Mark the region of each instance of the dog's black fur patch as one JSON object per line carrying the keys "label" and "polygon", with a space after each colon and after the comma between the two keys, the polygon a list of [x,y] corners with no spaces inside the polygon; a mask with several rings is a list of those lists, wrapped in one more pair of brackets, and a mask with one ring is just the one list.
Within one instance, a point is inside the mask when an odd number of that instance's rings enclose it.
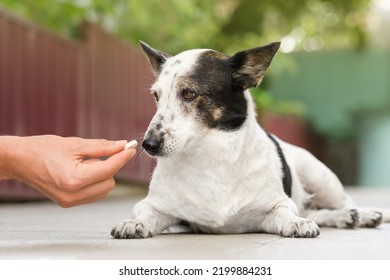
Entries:
{"label": "dog's black fur patch", "polygon": [[195,105],[196,115],[210,128],[214,128],[229,131],[239,129],[246,119],[247,115],[247,103],[242,90],[233,86],[231,78],[231,70],[227,61],[228,57],[224,54],[213,51],[207,51],[199,57],[193,70],[188,76],[188,82],[193,85],[196,96],[194,100]]}
{"label": "dog's black fur patch", "polygon": [[[177,89],[179,96],[183,90],[189,90],[195,92],[195,97],[189,101],[184,99],[184,111],[187,113],[194,112],[207,127],[228,131],[236,130],[240,128],[247,118],[247,101],[244,96],[244,91],[249,88],[257,86],[261,81],[264,73],[270,64],[272,59],[279,47],[280,43],[276,42],[269,45],[239,52],[231,57],[216,51],[211,50],[203,53],[199,57],[193,70],[186,77],[182,77]],[[161,72],[164,64],[170,55],[152,48],[141,41],[141,46],[151,62],[154,73],[157,77]],[[175,60],[172,65],[181,64],[182,60]],[[175,80],[177,73],[174,74]]]}
{"label": "dog's black fur patch", "polygon": [[286,160],[283,152],[278,142],[277,141],[270,133],[266,132],[268,136],[275,145],[277,150],[278,155],[282,164],[282,175],[283,173],[282,179],[284,192],[289,196],[287,197],[291,197],[292,191],[292,177],[290,168]]}

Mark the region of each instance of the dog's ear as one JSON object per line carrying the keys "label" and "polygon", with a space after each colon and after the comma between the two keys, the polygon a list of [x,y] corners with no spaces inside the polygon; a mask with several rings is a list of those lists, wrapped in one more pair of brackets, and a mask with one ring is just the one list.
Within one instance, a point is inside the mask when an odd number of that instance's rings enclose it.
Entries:
{"label": "dog's ear", "polygon": [[239,52],[229,58],[229,64],[232,70],[232,75],[233,83],[237,86],[246,89],[258,86],[261,82],[265,72],[269,66],[280,45],[280,42],[275,42],[268,45],[247,50]]}
{"label": "dog's ear", "polygon": [[142,49],[147,56],[152,66],[153,71],[156,77],[160,74],[162,67],[162,66],[165,62],[171,55],[165,53],[161,51],[154,49],[145,43],[141,41],[140,40],[140,44],[142,48]]}

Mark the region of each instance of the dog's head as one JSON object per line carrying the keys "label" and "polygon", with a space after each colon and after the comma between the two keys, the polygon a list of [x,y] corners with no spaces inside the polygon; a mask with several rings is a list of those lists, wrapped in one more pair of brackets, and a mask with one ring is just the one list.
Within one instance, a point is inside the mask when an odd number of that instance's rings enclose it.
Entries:
{"label": "dog's head", "polygon": [[146,132],[142,146],[151,156],[166,157],[178,154],[190,148],[212,130],[233,131],[238,130],[243,124],[247,117],[248,104],[244,94],[245,90],[259,85],[264,75],[280,45],[278,42],[252,49],[239,52],[230,57],[217,51],[204,49],[196,49],[183,52],[173,56],[152,48],[141,41],[141,46],[150,61],[156,80],[151,88],[151,92],[157,103],[157,110]]}

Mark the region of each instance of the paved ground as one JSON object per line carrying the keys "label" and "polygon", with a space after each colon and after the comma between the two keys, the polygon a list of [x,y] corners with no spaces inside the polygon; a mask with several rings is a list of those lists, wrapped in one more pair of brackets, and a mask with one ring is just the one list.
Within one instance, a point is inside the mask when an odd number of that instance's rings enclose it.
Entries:
{"label": "paved ground", "polygon": [[[318,238],[310,239],[282,238],[276,235],[264,234],[220,235],[194,235],[190,234],[162,235],[150,239],[138,240],[120,240],[112,239],[109,234],[112,226],[119,220],[128,218],[133,205],[145,195],[143,189],[137,188],[118,188],[110,198],[94,204],[67,209],[63,209],[49,202],[41,202],[18,204],[0,204],[0,259],[274,259],[390,259],[390,224],[385,224],[376,229],[361,229],[351,230],[329,229],[323,228]],[[390,189],[359,189],[355,188],[348,190],[360,205],[367,206],[390,207]]]}

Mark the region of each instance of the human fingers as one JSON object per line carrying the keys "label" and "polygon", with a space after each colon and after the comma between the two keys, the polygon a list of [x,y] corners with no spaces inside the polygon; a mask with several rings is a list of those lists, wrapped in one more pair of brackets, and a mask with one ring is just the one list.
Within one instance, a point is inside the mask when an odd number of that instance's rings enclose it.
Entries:
{"label": "human fingers", "polygon": [[94,183],[84,187],[76,192],[64,192],[58,193],[51,197],[51,199],[58,203],[61,207],[66,208],[72,207],[78,205],[90,203],[100,200],[108,196],[109,192],[115,187],[115,180],[111,177],[102,181]]}
{"label": "human fingers", "polygon": [[95,158],[109,156],[116,154],[124,149],[127,142],[126,140],[113,141],[109,140],[101,139],[82,139],[81,142],[82,142],[77,153],[81,156],[91,158]]}
{"label": "human fingers", "polygon": [[78,164],[76,173],[78,178],[81,178],[81,185],[84,186],[92,184],[92,183],[101,181],[105,179],[113,176],[136,154],[136,150],[133,148],[127,150],[123,150],[120,152],[113,155],[105,160],[98,160],[94,159],[83,161]]}

